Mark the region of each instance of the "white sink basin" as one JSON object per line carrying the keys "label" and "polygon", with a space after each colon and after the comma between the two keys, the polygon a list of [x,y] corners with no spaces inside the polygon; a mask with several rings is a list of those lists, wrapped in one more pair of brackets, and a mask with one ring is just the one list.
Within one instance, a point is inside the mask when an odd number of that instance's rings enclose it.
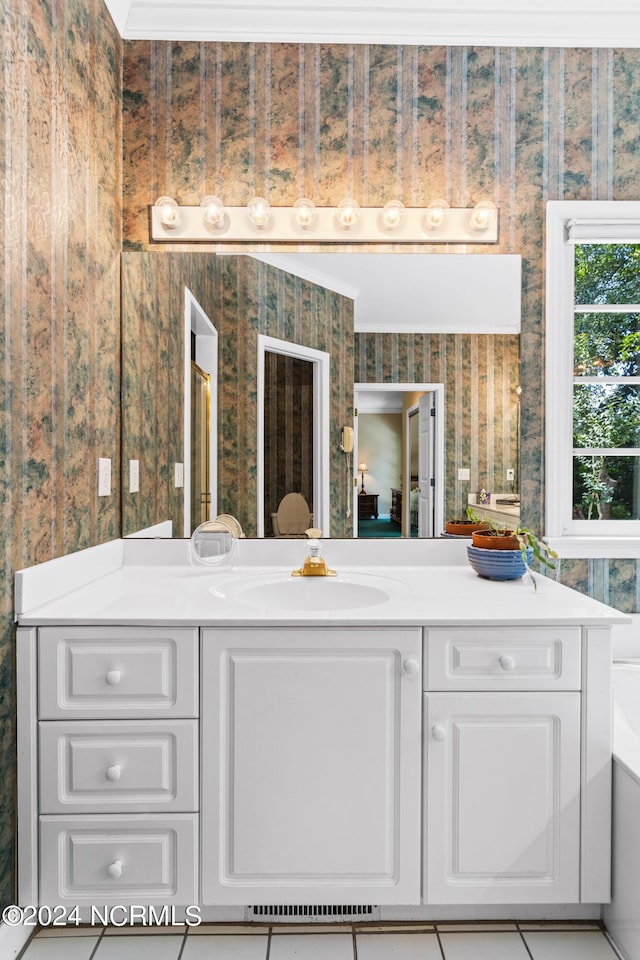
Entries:
{"label": "white sink basin", "polygon": [[249,575],[227,580],[212,588],[213,594],[220,598],[256,608],[276,610],[325,611],[365,608],[385,603],[391,596],[404,588],[402,582],[373,575],[349,575],[333,577],[293,577],[289,574],[269,573],[271,574]]}

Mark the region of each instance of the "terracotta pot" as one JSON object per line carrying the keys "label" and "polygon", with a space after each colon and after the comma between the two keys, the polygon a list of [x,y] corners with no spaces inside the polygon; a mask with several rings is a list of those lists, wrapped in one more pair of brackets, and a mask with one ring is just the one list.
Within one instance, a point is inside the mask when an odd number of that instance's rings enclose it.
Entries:
{"label": "terracotta pot", "polygon": [[477,530],[486,529],[490,526],[487,521],[478,521],[466,520],[461,522],[447,521],[445,524],[445,533],[456,536],[460,536],[471,537],[473,532]]}
{"label": "terracotta pot", "polygon": [[472,534],[472,541],[474,546],[479,548],[499,550],[520,550],[520,544],[517,537],[513,536],[511,531],[505,531],[505,533],[497,535],[484,533],[481,531],[477,531]]}

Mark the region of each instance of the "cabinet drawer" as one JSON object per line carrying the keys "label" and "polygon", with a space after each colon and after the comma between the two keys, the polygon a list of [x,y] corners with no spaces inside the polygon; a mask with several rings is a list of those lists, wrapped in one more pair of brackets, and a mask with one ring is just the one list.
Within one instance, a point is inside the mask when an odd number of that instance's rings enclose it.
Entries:
{"label": "cabinet drawer", "polygon": [[495,627],[430,628],[425,633],[426,690],[543,690],[547,689],[580,690],[580,652],[581,632],[579,627]]}
{"label": "cabinet drawer", "polygon": [[40,748],[40,809],[43,814],[105,812],[192,812],[197,810],[197,724],[196,720],[158,721],[74,721],[43,721],[39,726]]}
{"label": "cabinet drawer", "polygon": [[39,630],[39,712],[42,719],[70,717],[135,719],[145,717],[197,717],[198,661],[198,631],[193,629],[102,627],[50,627]]}
{"label": "cabinet drawer", "polygon": [[40,904],[107,905],[137,903],[189,904],[198,902],[197,867],[197,816],[193,814],[177,814],[170,817],[150,816],[146,818],[137,816],[43,817],[40,822]]}

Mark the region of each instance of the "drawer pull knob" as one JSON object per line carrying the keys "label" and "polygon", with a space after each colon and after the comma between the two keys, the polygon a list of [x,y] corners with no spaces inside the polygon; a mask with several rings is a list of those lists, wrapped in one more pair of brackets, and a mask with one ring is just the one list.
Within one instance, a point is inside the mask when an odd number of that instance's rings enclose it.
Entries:
{"label": "drawer pull knob", "polygon": [[501,655],[499,658],[499,663],[501,667],[504,671],[511,671],[515,668],[516,664],[514,658],[510,656],[506,655]]}
{"label": "drawer pull knob", "polygon": [[107,685],[111,686],[115,686],[119,684],[121,679],[121,674],[119,670],[109,670],[105,676],[105,681]]}
{"label": "drawer pull knob", "polygon": [[108,866],[107,871],[108,874],[111,879],[119,879],[122,874],[122,861],[118,860],[115,860]]}
{"label": "drawer pull knob", "polygon": [[432,735],[433,739],[439,742],[443,742],[446,738],[447,734],[446,730],[442,725],[437,724],[432,727]]}
{"label": "drawer pull knob", "polygon": [[403,664],[404,670],[408,675],[415,675],[419,672],[420,668],[420,664],[416,659],[410,658],[405,660]]}
{"label": "drawer pull knob", "polygon": [[114,782],[119,780],[121,776],[121,766],[118,764],[113,764],[108,767],[105,774],[107,781]]}

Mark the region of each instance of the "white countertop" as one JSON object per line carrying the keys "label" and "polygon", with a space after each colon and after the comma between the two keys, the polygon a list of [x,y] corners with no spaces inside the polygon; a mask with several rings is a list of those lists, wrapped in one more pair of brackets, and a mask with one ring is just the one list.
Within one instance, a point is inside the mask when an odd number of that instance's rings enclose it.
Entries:
{"label": "white countertop", "polygon": [[491,494],[491,498],[489,502],[479,503],[476,495],[469,495],[469,505],[473,510],[481,519],[486,518],[502,521],[506,524],[509,519],[519,519],[520,515],[520,503],[515,504],[501,503],[498,501],[512,498],[515,494],[507,493]]}
{"label": "white countertop", "polygon": [[188,541],[117,541],[18,572],[16,579],[16,615],[19,625],[221,625],[393,625],[484,624],[569,624],[602,625],[627,622],[626,615],[536,573],[537,591],[527,579],[499,582],[479,578],[467,563],[465,541],[322,541],[322,552],[330,567],[337,569],[336,583],[347,581],[386,588],[388,599],[371,606],[348,609],[325,609],[326,585],[325,578],[305,578],[305,590],[318,591],[318,602],[302,610],[283,609],[276,606],[255,606],[232,597],[236,584],[288,581],[292,569],[301,565],[308,550],[305,541],[239,541],[233,560],[208,568],[190,560]]}

